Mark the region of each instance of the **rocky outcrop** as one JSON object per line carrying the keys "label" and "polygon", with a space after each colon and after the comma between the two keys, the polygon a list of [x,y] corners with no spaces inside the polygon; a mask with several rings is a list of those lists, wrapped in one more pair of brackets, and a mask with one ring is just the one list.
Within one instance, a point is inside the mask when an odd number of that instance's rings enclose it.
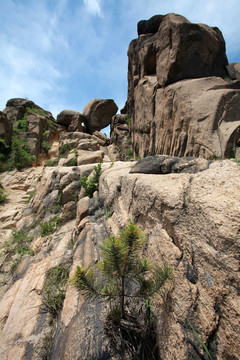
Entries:
{"label": "rocky outcrop", "polygon": [[128,115],[126,114],[116,114],[112,119],[111,124],[110,143],[115,146],[114,147],[113,149],[117,157],[117,160],[121,160],[122,161],[126,160],[128,156],[127,153],[130,149],[131,152],[130,131],[129,133],[130,127],[130,119]]}
{"label": "rocky outcrop", "polygon": [[112,99],[93,99],[84,107],[83,111],[83,115],[85,116],[87,120],[86,124],[87,128],[87,131],[91,134],[96,131],[98,131],[108,126],[111,122],[112,117],[115,115],[118,109],[117,105],[115,103]]}
{"label": "rocky outcrop", "polygon": [[240,63],[230,63],[227,67],[228,73],[230,77],[232,80],[236,80],[240,81]]}
{"label": "rocky outcrop", "polygon": [[6,116],[9,127],[14,129],[8,133],[12,136],[14,130],[14,134],[23,139],[27,141],[31,152],[37,158],[37,163],[41,164],[41,158],[42,154],[46,154],[54,141],[58,136],[60,129],[57,128],[55,121],[51,113],[43,109],[37,105],[33,102],[29,100],[19,98],[9,99],[3,112]]}
{"label": "rocky outcrop", "polygon": [[239,146],[239,134],[240,120],[239,116],[240,102],[240,89],[236,89],[227,84],[223,79],[213,77],[179,81],[164,88],[157,88],[157,82],[155,76],[148,79],[141,79],[135,90],[135,101],[137,105],[134,114],[132,136],[133,147],[136,154],[142,157],[147,155],[156,154],[171,154],[177,156],[200,156],[210,159],[216,157],[227,158],[234,157],[234,149]]}
{"label": "rocky outcrop", "polygon": [[143,174],[129,174],[127,168],[113,168],[103,173],[100,184],[100,198],[104,200],[105,207],[112,204],[114,211],[112,216],[107,222],[107,226],[115,233],[131,219],[138,223],[149,235],[148,256],[154,261],[170,263],[174,268],[174,274],[175,280],[169,292],[155,300],[156,315],[159,319],[160,354],[162,359],[200,359],[203,355],[203,349],[194,335],[189,323],[190,322],[203,339],[213,358],[220,359],[238,359],[239,355],[239,299],[239,260],[237,256],[239,249],[239,240],[238,224],[239,200],[234,189],[239,187],[239,165],[230,161],[212,163],[207,170],[194,174],[147,175]]}
{"label": "rocky outcrop", "polygon": [[50,164],[55,161],[54,165],[67,166],[79,165],[97,163],[103,161],[103,162],[114,161],[116,157],[111,156],[111,159],[109,157],[109,153],[108,149],[109,141],[106,136],[106,135],[96,132],[92,135],[85,133],[76,131],[74,132],[66,132],[61,134],[59,140],[59,149],[58,156],[52,158]]}
{"label": "rocky outcrop", "polygon": [[147,20],[142,20],[138,22],[137,26],[138,36],[151,33],[150,34],[156,34],[161,23],[165,16],[163,15],[156,15]]}
{"label": "rocky outcrop", "polygon": [[240,88],[239,84],[225,81],[228,75],[226,67],[228,63],[225,53],[225,44],[221,32],[216,28],[211,28],[206,25],[198,24],[192,24],[180,15],[169,14],[163,17],[156,18],[154,26],[159,23],[158,31],[153,34],[142,30],[141,35],[130,43],[128,54],[129,58],[127,111],[131,118],[131,137],[134,155],[142,157],[155,154],[165,154],[177,156],[202,156],[208,159],[216,157],[232,157],[236,148],[239,144],[239,130]]}
{"label": "rocky outcrop", "polygon": [[[41,167],[25,173],[10,172],[1,175],[0,179],[9,193],[10,198],[8,203],[1,205],[2,211],[15,200],[14,207],[20,201],[20,193],[32,190],[32,185],[36,186],[34,196],[28,204],[21,203],[21,210],[15,218],[16,229],[27,229],[34,238],[30,244],[35,253],[23,255],[12,276],[10,272],[11,255],[1,263],[1,278],[3,285],[1,289],[0,309],[1,359],[38,359],[42,354],[44,345],[50,359],[82,359],[99,358],[112,359],[108,343],[103,335],[104,304],[86,300],[69,284],[66,289],[65,300],[54,326],[49,326],[49,315],[43,309],[45,283],[49,270],[63,265],[69,268],[71,277],[77,265],[87,266],[100,260],[99,247],[102,239],[111,234],[115,235],[133,219],[148,235],[148,246],[144,254],[151,260],[161,263],[166,262],[174,268],[174,279],[152,303],[158,322],[158,328],[160,357],[164,359],[202,359],[205,351],[194,335],[189,322],[200,335],[213,358],[220,360],[238,359],[240,341],[239,336],[239,257],[239,240],[238,221],[240,213],[239,164],[227,160],[212,162],[206,170],[188,173],[149,174],[136,172],[136,167],[140,164],[116,162],[112,167],[104,163],[98,191],[90,200],[79,187],[79,179],[93,172],[94,164],[70,167],[45,168],[40,175]],[[60,224],[52,235],[39,236],[40,224],[54,216],[59,216]],[[7,240],[7,227],[0,239]],[[21,175],[21,190],[16,181]],[[1,220],[1,226],[10,219]],[[107,208],[111,215],[106,217]],[[163,161],[174,160],[166,157]],[[14,197],[14,190],[19,196]]]}
{"label": "rocky outcrop", "polygon": [[195,158],[187,157],[189,158],[184,158],[165,156],[151,156],[140,160],[133,166],[130,172],[131,173],[157,174],[181,173],[194,173],[208,169],[210,163],[205,159],[199,158]]}
{"label": "rocky outcrop", "polygon": [[64,110],[58,114],[57,117],[57,123],[64,125],[67,127],[67,131],[72,132],[77,131],[82,132],[86,132],[85,121],[86,123],[86,118],[80,113],[76,111],[70,110]]}

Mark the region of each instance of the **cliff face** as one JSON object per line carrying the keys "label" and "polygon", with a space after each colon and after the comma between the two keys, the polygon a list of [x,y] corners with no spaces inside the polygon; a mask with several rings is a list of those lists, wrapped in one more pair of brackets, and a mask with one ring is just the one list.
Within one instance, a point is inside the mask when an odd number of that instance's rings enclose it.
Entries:
{"label": "cliff face", "polygon": [[237,80],[231,81],[229,74],[233,79],[237,79],[237,67],[232,65],[228,67],[228,63],[225,52],[225,43],[222,35],[218,28],[214,28],[201,24],[193,24],[183,17],[175,14],[155,17],[147,21],[139,23],[139,37],[130,43],[128,53],[129,60],[128,73],[128,90],[127,111],[131,118],[131,132],[134,155],[141,157],[156,154],[164,154],[180,156],[201,156],[207,159],[217,157],[228,158],[233,156],[234,149],[239,146],[239,134],[240,120],[239,116],[240,102],[240,87]]}
{"label": "cliff face", "polygon": [[[9,195],[8,203],[1,206],[2,241],[6,239],[10,221],[18,230],[23,229],[27,237],[33,236],[33,240],[29,243],[32,253],[26,253],[20,256],[9,251],[1,263],[1,279],[2,283],[0,305],[1,359],[38,359],[47,354],[49,359],[111,359],[110,349],[103,335],[103,322],[105,311],[103,304],[86,300],[68,283],[64,290],[64,301],[53,323],[49,322],[52,309],[46,294],[47,280],[52,269],[68,269],[70,277],[78,264],[85,266],[96,263],[100,258],[98,246],[103,238],[115,234],[132,220],[141,227],[148,236],[148,245],[145,254],[150,260],[171,265],[174,270],[174,280],[155,298],[153,305],[158,321],[158,331],[160,355],[162,359],[202,359],[204,352],[189,324],[189,320],[200,335],[208,348],[212,357],[216,359],[239,359],[239,284],[239,262],[240,240],[239,236],[240,194],[239,182],[240,170],[239,165],[229,160],[201,164],[196,168],[187,160],[181,162],[181,173],[157,174],[142,174],[140,164],[117,162],[111,168],[108,163],[103,164],[98,191],[90,200],[79,187],[79,179],[93,171],[94,164],[68,167],[37,168],[22,172],[3,173],[0,178]],[[51,233],[39,233],[43,224],[56,216],[60,218],[57,226]],[[24,204],[25,194],[34,188],[35,193],[29,204]],[[15,207],[15,213],[11,212],[6,210]]]}

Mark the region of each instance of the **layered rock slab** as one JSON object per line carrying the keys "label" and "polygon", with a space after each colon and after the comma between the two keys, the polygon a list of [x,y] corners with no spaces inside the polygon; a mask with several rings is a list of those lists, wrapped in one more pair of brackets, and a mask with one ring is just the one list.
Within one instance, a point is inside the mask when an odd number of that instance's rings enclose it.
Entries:
{"label": "layered rock slab", "polygon": [[151,75],[151,77],[140,80],[134,91],[134,101],[135,105],[133,122],[132,139],[134,151],[136,155],[144,156],[154,154],[164,154],[178,156],[201,156],[207,159],[216,157],[227,158],[234,157],[234,149],[239,146],[240,108],[240,88],[235,88],[234,84],[228,84],[223,79],[214,77],[186,80],[179,81],[164,88],[158,88],[157,78]]}
{"label": "layered rock slab", "polygon": [[161,263],[165,261],[174,267],[174,274],[175,280],[170,289],[161,297],[155,299],[154,306],[159,323],[160,356],[164,359],[200,359],[203,354],[203,350],[200,344],[195,338],[188,321],[193,325],[197,332],[201,335],[211,354],[217,359],[238,359],[240,339],[239,334],[239,321],[240,317],[239,306],[239,258],[240,242],[238,220],[240,210],[238,193],[239,183],[240,168],[238,164],[228,161],[211,163],[209,169],[195,174],[175,174],[161,175],[127,174],[127,169],[117,170],[110,169],[102,175],[100,186],[100,197],[105,199],[108,204],[114,203],[114,212],[107,224],[116,235],[118,228],[124,226],[131,218],[149,235],[148,255],[150,259]]}
{"label": "layered rock slab", "polygon": [[[203,339],[211,354],[217,359],[237,359],[239,348],[239,263],[240,240],[239,236],[240,194],[239,182],[240,168],[238,164],[231,161],[218,161],[211,164],[208,169],[195,173],[145,174],[129,172],[136,164],[116,162],[110,169],[108,164],[104,164],[99,186],[99,194],[95,193],[92,200],[85,198],[75,185],[80,177],[89,175],[95,165],[87,165],[72,168],[62,167],[45,169],[40,179],[35,196],[18,222],[18,228],[43,213],[46,220],[51,216],[52,206],[61,192],[66,192],[66,206],[77,208],[76,221],[69,213],[51,240],[47,238],[38,239],[41,250],[31,261],[29,256],[25,257],[17,270],[15,281],[6,293],[2,296],[0,309],[1,353],[2,359],[11,359],[18,353],[18,360],[28,358],[37,359],[41,342],[47,327],[47,317],[40,312],[41,296],[47,271],[54,266],[68,262],[71,266],[71,276],[79,263],[85,266],[96,263],[99,259],[99,245],[102,239],[111,234],[117,235],[119,230],[133,220],[148,234],[148,246],[143,255],[159,263],[166,262],[173,267],[175,280],[167,286],[161,295],[155,298],[153,305],[159,324],[160,356],[164,359],[200,359],[204,356],[202,346],[196,339],[188,322],[190,322]],[[90,304],[69,285],[67,289],[62,312],[59,314],[51,359],[97,358],[104,355],[107,359],[111,359],[107,343],[103,341],[103,329],[104,307],[96,303]],[[79,200],[72,201],[72,190],[67,197],[68,188],[73,188]],[[112,216],[106,220],[105,213],[106,209],[111,209]],[[49,240],[54,246],[47,251]],[[73,247],[68,247],[73,240]]]}

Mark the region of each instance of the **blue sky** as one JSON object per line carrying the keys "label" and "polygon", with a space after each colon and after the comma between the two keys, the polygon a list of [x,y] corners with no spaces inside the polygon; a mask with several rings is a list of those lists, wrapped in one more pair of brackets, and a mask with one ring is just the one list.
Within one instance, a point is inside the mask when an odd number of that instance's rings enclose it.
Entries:
{"label": "blue sky", "polygon": [[198,23],[205,23],[211,26],[218,26],[223,33],[227,47],[227,54],[229,62],[240,62],[240,0],[95,0],[0,0],[0,67],[1,71],[0,86],[0,110],[3,110],[8,99],[15,97],[26,97],[45,109],[51,111],[55,117],[61,111],[65,109],[73,109],[81,112],[86,104],[93,98],[113,98],[120,110],[124,105],[127,97],[127,71],[128,65],[127,52],[130,41],[137,37],[137,22],[157,14],[165,14],[173,12],[183,15],[191,21]]}

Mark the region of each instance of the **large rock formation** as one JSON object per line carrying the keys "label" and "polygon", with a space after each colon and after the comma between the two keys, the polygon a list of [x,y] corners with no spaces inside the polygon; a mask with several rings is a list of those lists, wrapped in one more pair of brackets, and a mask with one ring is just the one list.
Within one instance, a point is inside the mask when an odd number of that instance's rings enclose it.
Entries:
{"label": "large rock formation", "polygon": [[[190,173],[148,174],[136,173],[136,168],[141,172],[142,160],[138,164],[116,162],[112,168],[104,163],[98,191],[90,200],[80,188],[79,179],[90,174],[95,164],[73,167],[41,168],[30,169],[25,172],[12,172],[1,174],[0,179],[9,194],[8,203],[1,205],[0,214],[1,242],[7,241],[11,223],[19,230],[24,228],[33,239],[29,245],[33,251],[22,256],[8,252],[1,258],[0,321],[0,357],[4,360],[38,359],[44,357],[50,359],[113,359],[107,342],[103,334],[104,304],[86,300],[69,284],[66,289],[63,307],[53,325],[49,325],[50,312],[45,294],[46,280],[51,269],[69,268],[71,276],[79,263],[85,266],[98,262],[100,240],[111,234],[115,235],[133,219],[148,235],[148,246],[145,250],[145,256],[160,263],[166,262],[174,268],[174,279],[152,303],[158,322],[160,358],[168,360],[179,359],[204,359],[204,350],[192,331],[190,323],[202,338],[213,358],[220,360],[239,359],[240,348],[239,327],[239,257],[240,245],[239,241],[240,191],[239,184],[240,166],[229,160],[215,162],[201,168],[201,172]],[[52,235],[39,236],[40,225],[54,216],[59,216],[59,226]],[[28,205],[23,201],[34,187],[36,192]],[[170,157],[169,162],[179,161]],[[111,215],[106,217],[107,208]]]}
{"label": "large rock formation", "polygon": [[67,130],[70,132],[78,131],[82,132],[86,132],[85,124],[86,118],[80,113],[76,111],[70,110],[64,110],[57,115],[57,123],[67,126]]}
{"label": "large rock formation", "polygon": [[[131,131],[134,154],[142,157],[151,154],[167,154],[181,156],[202,156],[207,158],[220,157],[233,157],[233,150],[238,146],[240,120],[239,116],[240,102],[240,87],[238,83],[229,83],[223,79],[228,77],[227,67],[228,63],[225,53],[225,42],[219,29],[200,24],[192,24],[182,16],[173,14],[151,18],[149,22],[139,23],[139,38],[134,40],[130,43],[128,54],[129,58],[128,77],[128,92],[127,111],[131,118]],[[236,77],[236,65],[232,70],[232,77]]]}
{"label": "large rock formation", "polygon": [[51,113],[43,109],[37,105],[32,101],[26,99],[18,98],[14,98],[7,101],[6,108],[2,111],[6,116],[8,124],[8,128],[5,129],[5,136],[10,136],[10,144],[14,129],[15,135],[27,141],[29,147],[32,154],[36,156],[37,162],[41,162],[41,154],[47,152],[47,146],[51,147],[50,145],[58,135],[59,130],[56,125],[55,121]]}
{"label": "large rock formation", "polygon": [[86,122],[87,130],[91,135],[94,131],[98,131],[104,128],[110,124],[112,118],[116,113],[118,109],[117,105],[115,103],[112,99],[93,99],[84,107],[83,111],[83,115],[87,118]]}

